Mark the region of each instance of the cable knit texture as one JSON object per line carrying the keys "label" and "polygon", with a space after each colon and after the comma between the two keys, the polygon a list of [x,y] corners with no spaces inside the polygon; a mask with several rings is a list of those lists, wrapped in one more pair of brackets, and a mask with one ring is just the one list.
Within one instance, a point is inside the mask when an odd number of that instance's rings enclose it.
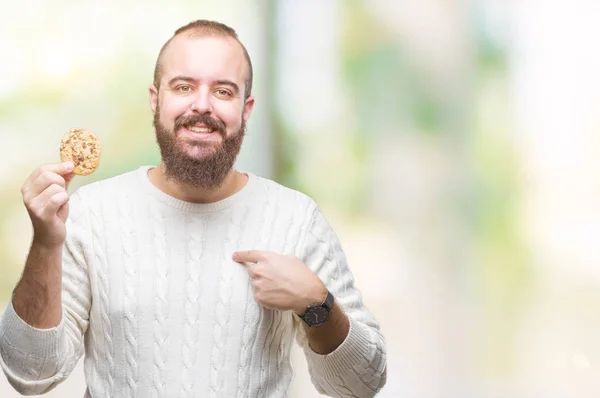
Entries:
{"label": "cable knit texture", "polygon": [[[313,384],[320,393],[336,397],[372,397],[382,388],[386,377],[385,343],[377,322],[364,306],[338,239],[314,201],[305,195],[250,173],[247,185],[234,195],[216,203],[197,204],[180,201],[165,194],[151,184],[147,175],[150,165],[134,171],[80,188],[71,196],[67,238],[63,253],[63,319],[56,328],[42,330],[31,327],[19,318],[10,303],[0,320],[0,364],[10,383],[23,394],[40,394],[50,390],[67,377],[85,352],[84,369],[88,390],[81,395],[96,397],[286,397],[293,377],[289,351],[295,339],[304,349]],[[256,303],[246,268],[230,259],[233,252],[247,249],[268,250],[283,254],[295,254],[322,279],[350,319],[350,333],[341,346],[329,355],[318,355],[309,348],[301,319],[291,313],[264,309]]]}

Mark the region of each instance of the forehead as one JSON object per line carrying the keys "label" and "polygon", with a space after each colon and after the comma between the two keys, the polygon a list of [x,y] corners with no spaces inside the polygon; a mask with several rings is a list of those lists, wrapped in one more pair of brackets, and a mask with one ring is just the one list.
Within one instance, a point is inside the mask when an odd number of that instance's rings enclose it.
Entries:
{"label": "forehead", "polygon": [[203,82],[206,81],[227,79],[235,82],[243,88],[247,72],[247,66],[241,45],[234,38],[210,36],[190,36],[183,34],[173,38],[165,50],[161,59],[162,71],[162,82],[168,81],[177,76],[188,76]]}

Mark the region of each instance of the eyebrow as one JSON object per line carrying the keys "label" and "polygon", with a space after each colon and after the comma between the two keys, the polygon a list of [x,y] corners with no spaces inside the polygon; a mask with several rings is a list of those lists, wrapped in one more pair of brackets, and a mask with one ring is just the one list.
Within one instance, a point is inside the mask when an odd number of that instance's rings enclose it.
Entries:
{"label": "eyebrow", "polygon": [[[235,92],[235,93],[239,93],[239,86],[231,80],[222,79],[214,82],[215,84],[220,85],[226,85],[231,87]],[[195,83],[196,79],[193,78],[188,76],[177,76],[169,80],[168,85],[171,86],[176,82],[179,81],[183,81],[191,83]]]}
{"label": "eyebrow", "polygon": [[239,88],[237,84],[229,80],[217,80],[215,83],[218,85],[227,85],[231,87],[235,92],[236,94],[239,93]]}
{"label": "eyebrow", "polygon": [[183,81],[192,83],[195,82],[195,79],[185,76],[177,76],[168,81],[168,85],[170,86],[177,81]]}

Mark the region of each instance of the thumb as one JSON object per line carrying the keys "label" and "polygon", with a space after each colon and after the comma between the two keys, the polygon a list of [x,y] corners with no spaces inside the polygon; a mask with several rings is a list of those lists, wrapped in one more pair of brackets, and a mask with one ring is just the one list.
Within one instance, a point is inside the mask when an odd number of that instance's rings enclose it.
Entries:
{"label": "thumb", "polygon": [[65,190],[67,190],[69,184],[75,176],[74,172],[73,172],[75,167],[73,162],[71,161],[67,161],[62,163],[62,170],[60,170],[59,174],[61,174],[65,181]]}
{"label": "thumb", "polygon": [[68,190],[68,186],[75,176],[75,174],[71,172],[71,173],[63,175],[63,177],[65,181],[65,190]]}

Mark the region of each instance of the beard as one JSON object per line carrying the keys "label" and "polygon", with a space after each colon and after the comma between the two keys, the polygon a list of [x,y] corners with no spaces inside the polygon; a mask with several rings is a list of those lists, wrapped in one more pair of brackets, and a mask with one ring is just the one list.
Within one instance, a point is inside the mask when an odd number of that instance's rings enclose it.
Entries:
{"label": "beard", "polygon": [[[246,128],[245,122],[242,117],[242,125],[236,133],[228,137],[224,123],[205,115],[180,116],[175,119],[174,128],[170,130],[160,122],[160,112],[157,107],[153,120],[156,136],[165,170],[165,178],[191,187],[207,189],[213,189],[221,186],[226,176],[232,168],[241,148]],[[178,140],[178,133],[181,127],[189,127],[200,122],[215,131],[211,134],[220,134],[222,138],[222,143],[187,140],[189,141]],[[196,147],[197,155],[190,155],[184,146]]]}

